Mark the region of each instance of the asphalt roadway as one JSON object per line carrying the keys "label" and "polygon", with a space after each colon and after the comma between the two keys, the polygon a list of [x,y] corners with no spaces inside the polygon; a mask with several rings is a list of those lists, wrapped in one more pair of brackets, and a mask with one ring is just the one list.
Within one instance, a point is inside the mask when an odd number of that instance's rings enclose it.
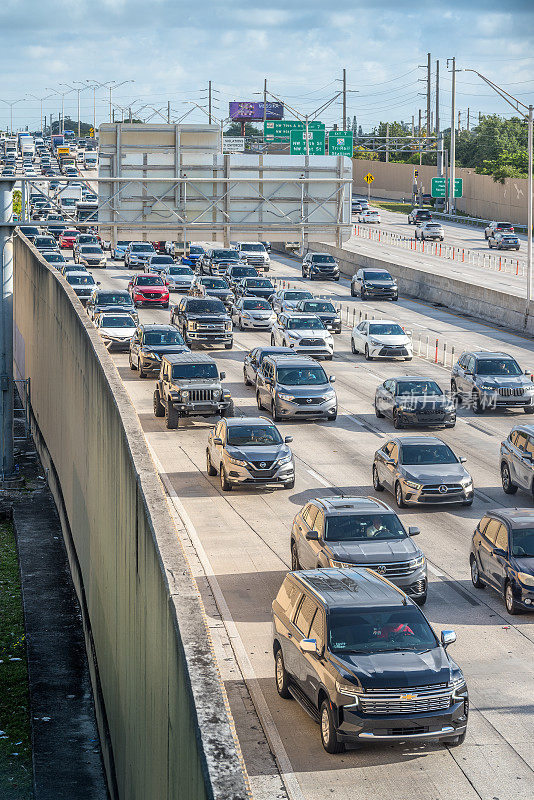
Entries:
{"label": "asphalt roadway", "polygon": [[[513,499],[502,492],[498,464],[499,445],[514,423],[531,421],[521,412],[490,412],[480,418],[461,408],[455,428],[437,432],[459,455],[465,456],[475,483],[475,500],[471,508],[438,507],[400,510],[404,524],[422,528],[417,542],[429,559],[429,598],[424,610],[437,633],[444,628],[455,628],[458,638],[450,652],[466,674],[472,706],[466,742],[460,747],[450,749],[440,743],[374,744],[333,757],[322,749],[318,727],[294,701],[281,700],[275,689],[269,608],[290,565],[289,536],[293,516],[310,497],[337,494],[374,495],[371,474],[373,454],[394,431],[388,419],[376,419],[372,403],[377,384],[389,377],[406,374],[432,377],[448,389],[451,371],[417,357],[410,363],[367,361],[351,354],[349,328],[335,338],[335,359],[324,368],[335,377],[340,411],[335,422],[280,422],[281,434],[292,435],[297,479],[293,490],[245,489],[222,494],[218,478],[208,478],[205,467],[207,432],[216,420],[185,420],[176,431],[167,431],[163,420],[154,418],[152,404],[154,379],[142,380],[128,368],[128,354],[112,355],[136,409],[157,469],[166,488],[172,512],[180,515],[187,528],[181,540],[205,603],[216,654],[227,690],[254,797],[263,799],[288,796],[297,800],[325,800],[331,798],[406,800],[527,800],[534,797],[534,614],[509,617],[501,598],[491,590],[474,590],[469,575],[469,545],[475,525],[488,508],[517,505],[532,508],[532,496],[519,492]],[[395,320],[423,335],[439,336],[454,344],[457,352],[469,348],[503,350],[515,356],[523,368],[534,368],[534,341],[402,297],[397,303],[351,300],[346,279],[338,283],[306,283],[306,288],[378,317]],[[236,332],[232,351],[210,350],[225,375],[239,415],[257,415],[254,391],[243,384],[242,363],[245,352],[258,345],[269,343],[269,333]],[[106,270],[91,270],[103,287],[126,288],[129,273],[112,262]],[[299,263],[275,254],[270,276],[301,283]],[[140,309],[141,322],[169,322],[169,310]],[[385,492],[379,496],[395,508],[393,497]]]}

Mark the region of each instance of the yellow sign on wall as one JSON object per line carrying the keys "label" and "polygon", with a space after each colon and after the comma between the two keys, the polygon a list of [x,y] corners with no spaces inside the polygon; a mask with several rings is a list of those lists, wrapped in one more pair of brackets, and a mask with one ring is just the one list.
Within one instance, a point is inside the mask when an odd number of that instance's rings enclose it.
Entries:
{"label": "yellow sign on wall", "polygon": [[373,175],[370,173],[368,173],[364,178],[365,181],[369,184],[371,184],[374,180],[375,179]]}

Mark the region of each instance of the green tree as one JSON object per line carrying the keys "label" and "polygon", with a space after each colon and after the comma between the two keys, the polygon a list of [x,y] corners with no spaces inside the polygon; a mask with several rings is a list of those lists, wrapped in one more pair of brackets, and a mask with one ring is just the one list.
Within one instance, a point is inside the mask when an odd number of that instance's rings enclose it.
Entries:
{"label": "green tree", "polygon": [[[241,124],[239,121],[235,121],[230,124],[230,126],[224,131],[224,135],[236,137],[242,135],[241,130],[242,132]],[[262,131],[251,123],[246,121],[245,126],[245,136],[262,136]]]}

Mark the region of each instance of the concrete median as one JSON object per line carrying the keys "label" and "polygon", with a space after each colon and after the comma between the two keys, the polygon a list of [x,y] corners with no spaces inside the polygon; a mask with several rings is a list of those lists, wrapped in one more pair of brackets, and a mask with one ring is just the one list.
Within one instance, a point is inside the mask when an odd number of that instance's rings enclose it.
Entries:
{"label": "concrete median", "polygon": [[43,463],[49,468],[50,483],[60,514],[73,577],[81,606],[102,744],[111,796],[123,800],[193,800],[207,798],[236,800],[250,796],[205,624],[204,612],[138,420],[119,375],[103,343],[72,290],[21,235],[15,235],[15,377],[31,378],[31,406],[34,434]]}

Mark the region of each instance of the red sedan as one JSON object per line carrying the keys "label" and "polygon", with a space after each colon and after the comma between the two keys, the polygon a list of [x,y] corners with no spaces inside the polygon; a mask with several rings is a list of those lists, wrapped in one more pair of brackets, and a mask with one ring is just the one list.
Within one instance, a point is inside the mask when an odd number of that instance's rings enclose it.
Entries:
{"label": "red sedan", "polygon": [[60,248],[64,249],[73,248],[75,240],[78,235],[79,231],[72,229],[65,229],[59,237],[59,244]]}
{"label": "red sedan", "polygon": [[135,306],[144,304],[149,305],[160,305],[164,308],[168,308],[169,304],[169,291],[166,282],[160,277],[154,274],[148,273],[143,273],[134,276],[128,285],[128,290],[131,296]]}

